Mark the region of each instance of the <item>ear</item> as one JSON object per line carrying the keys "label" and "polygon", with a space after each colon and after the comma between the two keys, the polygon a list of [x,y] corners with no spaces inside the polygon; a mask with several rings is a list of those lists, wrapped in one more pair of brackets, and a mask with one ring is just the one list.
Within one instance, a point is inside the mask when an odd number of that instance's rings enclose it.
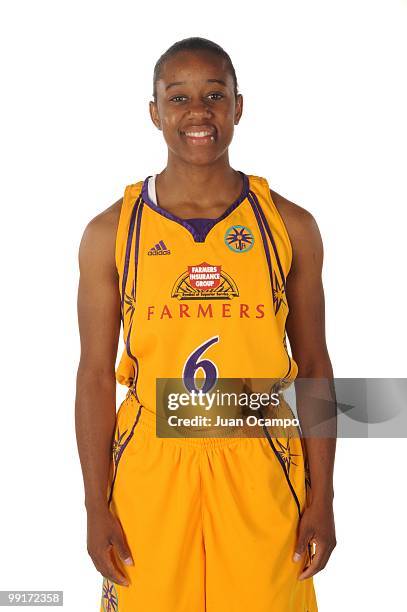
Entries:
{"label": "ear", "polygon": [[160,118],[158,112],[157,103],[154,101],[150,101],[149,104],[149,110],[151,119],[154,124],[157,128],[157,129],[161,130],[161,123]]}
{"label": "ear", "polygon": [[237,126],[241,118],[243,110],[243,97],[241,94],[237,94],[236,98],[235,111],[234,124]]}

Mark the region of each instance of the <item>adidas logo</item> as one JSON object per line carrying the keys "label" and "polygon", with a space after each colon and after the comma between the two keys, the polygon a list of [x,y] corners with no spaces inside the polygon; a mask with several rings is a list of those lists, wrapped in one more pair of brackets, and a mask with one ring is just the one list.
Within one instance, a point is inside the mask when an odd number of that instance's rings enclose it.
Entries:
{"label": "adidas logo", "polygon": [[166,246],[164,242],[162,240],[154,246],[148,251],[148,255],[169,255],[171,252]]}

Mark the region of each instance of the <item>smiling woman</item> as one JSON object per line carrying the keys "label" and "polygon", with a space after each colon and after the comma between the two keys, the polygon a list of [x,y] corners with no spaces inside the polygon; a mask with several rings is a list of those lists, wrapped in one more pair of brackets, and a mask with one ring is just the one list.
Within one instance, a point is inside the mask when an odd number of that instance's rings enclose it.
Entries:
{"label": "smiling woman", "polygon": [[234,127],[239,123],[243,107],[243,97],[238,93],[236,74],[230,58],[226,52],[214,43],[202,44],[201,39],[190,39],[189,42],[182,41],[172,47],[158,60],[154,72],[153,95],[154,101],[150,102],[150,113],[154,124],[161,130],[170,150],[187,163],[211,164],[221,157],[227,155],[227,149],[233,137]]}
{"label": "smiling woman", "polygon": [[[322,280],[322,245],[316,222],[308,212],[271,191],[266,179],[231,168],[228,150],[244,107],[231,58],[220,46],[203,38],[191,38],[176,43],[162,55],[155,66],[153,100],[148,104],[153,125],[162,131],[168,152],[166,167],[159,173],[127,186],[122,199],[88,223],[80,247],[81,274],[78,303],[82,353],[78,376],[77,407],[77,437],[84,477],[88,524],[88,551],[104,579],[101,610],[164,612],[317,612],[312,576],[325,565],[335,544],[332,504],[333,441],[302,441],[298,436],[273,439],[265,423],[259,438],[204,437],[159,439],[155,427],[163,409],[155,394],[157,378],[179,379],[187,391],[214,391],[224,378],[237,378],[247,382],[257,378],[288,383],[299,375],[331,378],[332,370],[325,343]],[[125,347],[115,374],[116,381],[130,388],[116,415],[114,371],[121,320]],[[316,556],[310,557],[311,543],[316,543]],[[293,354],[287,349],[287,332]]]}

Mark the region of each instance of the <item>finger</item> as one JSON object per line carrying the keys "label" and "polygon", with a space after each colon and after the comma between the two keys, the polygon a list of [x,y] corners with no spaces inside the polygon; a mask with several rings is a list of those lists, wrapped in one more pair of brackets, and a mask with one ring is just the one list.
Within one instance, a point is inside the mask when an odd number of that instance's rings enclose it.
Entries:
{"label": "finger", "polygon": [[312,557],[310,563],[299,576],[298,579],[303,580],[307,579],[313,576],[320,571],[326,566],[328,560],[331,553],[331,550],[326,543],[322,543],[318,542],[316,548],[316,552]]}
{"label": "finger", "polygon": [[118,571],[113,565],[108,563],[109,564],[101,564],[97,567],[98,571],[102,574],[102,576],[107,578],[111,581],[117,584],[124,586],[129,586],[129,582],[127,578]]}
{"label": "finger", "polygon": [[125,586],[129,586],[129,582],[124,580],[119,580],[114,573],[112,576],[112,574],[104,571],[98,570],[102,576],[103,577],[114,583],[118,585]]}
{"label": "finger", "polygon": [[298,562],[302,557],[307,549],[310,541],[313,536],[312,530],[308,528],[301,529],[301,526],[298,536],[295,552],[293,556],[293,561]]}
{"label": "finger", "polygon": [[130,550],[125,541],[123,534],[121,532],[115,533],[111,540],[114,547],[115,551],[123,563],[127,565],[133,565],[134,563]]}
{"label": "finger", "polygon": [[122,572],[114,564],[111,558],[110,550],[107,550],[103,555],[93,560],[96,568],[103,576],[116,583],[124,586],[128,586],[129,582],[126,575]]}

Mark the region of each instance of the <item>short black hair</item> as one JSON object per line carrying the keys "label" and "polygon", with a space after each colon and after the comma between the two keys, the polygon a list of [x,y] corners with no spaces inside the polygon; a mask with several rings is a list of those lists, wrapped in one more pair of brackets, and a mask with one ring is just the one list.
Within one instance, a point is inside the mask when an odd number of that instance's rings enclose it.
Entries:
{"label": "short black hair", "polygon": [[156,101],[156,84],[161,74],[161,70],[166,60],[172,57],[179,52],[184,51],[204,51],[213,53],[225,60],[228,66],[234,82],[234,92],[236,97],[238,93],[238,84],[235,69],[228,53],[218,44],[210,40],[199,37],[190,37],[176,42],[163,53],[155,64],[153,76],[153,97]]}

